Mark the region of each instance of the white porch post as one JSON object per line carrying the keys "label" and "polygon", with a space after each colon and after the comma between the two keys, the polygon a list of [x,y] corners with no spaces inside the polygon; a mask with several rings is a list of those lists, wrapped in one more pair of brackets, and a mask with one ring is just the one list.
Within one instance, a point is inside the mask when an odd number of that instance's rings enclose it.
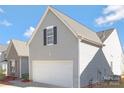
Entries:
{"label": "white porch post", "polygon": [[32,67],[31,69],[32,65],[31,63],[30,52],[29,54],[28,60],[29,72],[29,79],[32,80]]}
{"label": "white porch post", "polygon": [[8,60],[7,65],[7,74],[9,77],[10,73],[10,60]]}

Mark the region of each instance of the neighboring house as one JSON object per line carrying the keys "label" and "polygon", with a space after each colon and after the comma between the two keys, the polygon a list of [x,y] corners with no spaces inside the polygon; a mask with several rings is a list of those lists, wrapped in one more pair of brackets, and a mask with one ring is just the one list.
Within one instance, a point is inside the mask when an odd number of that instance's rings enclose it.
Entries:
{"label": "neighboring house", "polygon": [[122,56],[123,52],[120,42],[117,31],[116,29],[111,29],[103,31],[97,33],[104,45],[104,48],[103,46],[102,50],[106,58],[108,63],[109,63],[109,65],[111,68],[114,75],[121,75],[122,74],[122,70],[121,67],[123,62],[122,61]]}
{"label": "neighboring house", "polygon": [[0,45],[0,69],[4,70],[4,72],[7,76],[7,66],[6,53],[7,46],[5,45]]}
{"label": "neighboring house", "polygon": [[121,68],[122,72],[122,75],[124,75],[124,53],[122,53],[122,64]]}
{"label": "neighboring house", "polygon": [[103,45],[100,39],[95,32],[94,32],[85,26],[65,15],[53,8],[49,7],[48,7],[46,11],[35,30],[31,38],[28,43],[29,49],[29,73],[30,79],[36,82],[46,83],[56,85],[63,87],[84,87],[92,83],[94,83],[102,81],[105,75],[109,76],[112,72],[110,67],[102,50]]}
{"label": "neighboring house", "polygon": [[20,78],[22,77],[22,74],[27,73],[29,73],[28,70],[29,72],[28,68],[29,70],[28,65],[28,46],[27,48],[26,43],[18,40],[11,40],[11,41],[7,49],[7,53],[6,57],[7,55],[8,65],[8,75],[9,75],[12,76],[10,75]]}

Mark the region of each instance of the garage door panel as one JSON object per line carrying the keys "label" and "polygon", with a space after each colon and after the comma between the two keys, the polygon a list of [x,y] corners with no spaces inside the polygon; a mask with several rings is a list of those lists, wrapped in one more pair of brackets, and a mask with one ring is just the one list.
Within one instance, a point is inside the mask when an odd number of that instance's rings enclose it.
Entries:
{"label": "garage door panel", "polygon": [[33,61],[32,64],[32,69],[33,81],[44,83],[53,84],[53,85],[57,85],[65,87],[72,87],[73,85],[73,66],[72,61]]}

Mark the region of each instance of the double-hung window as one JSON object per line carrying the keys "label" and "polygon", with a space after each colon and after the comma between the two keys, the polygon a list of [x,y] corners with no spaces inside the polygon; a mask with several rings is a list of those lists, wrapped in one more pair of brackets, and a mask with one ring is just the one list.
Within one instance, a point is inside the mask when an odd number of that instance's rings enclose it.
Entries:
{"label": "double-hung window", "polygon": [[50,27],[46,27],[44,30],[44,45],[52,45],[57,44],[57,27],[55,26],[48,26]]}
{"label": "double-hung window", "polygon": [[48,28],[46,32],[46,41],[47,45],[53,45],[54,43],[54,34],[53,27],[49,28]]}

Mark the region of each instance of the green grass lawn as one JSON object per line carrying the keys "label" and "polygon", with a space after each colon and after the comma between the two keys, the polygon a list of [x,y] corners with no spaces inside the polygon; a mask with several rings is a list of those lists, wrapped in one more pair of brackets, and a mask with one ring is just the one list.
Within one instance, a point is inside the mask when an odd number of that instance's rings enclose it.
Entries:
{"label": "green grass lawn", "polygon": [[112,84],[108,83],[102,83],[97,85],[93,88],[124,88],[124,83],[110,83]]}

